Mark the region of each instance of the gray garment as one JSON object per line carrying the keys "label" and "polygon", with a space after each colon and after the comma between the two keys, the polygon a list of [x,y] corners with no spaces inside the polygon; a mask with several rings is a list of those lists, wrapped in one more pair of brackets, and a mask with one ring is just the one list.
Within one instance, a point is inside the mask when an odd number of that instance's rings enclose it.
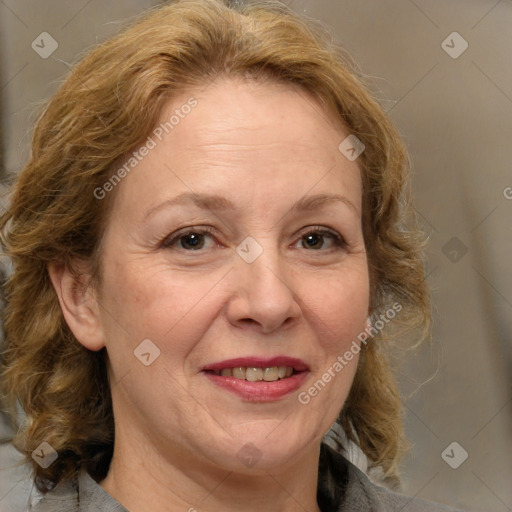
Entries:
{"label": "gray garment", "polygon": [[29,512],[129,512],[124,507],[111,496],[83,469],[78,476],[78,486],[76,481],[66,481],[58,484],[53,490],[49,492],[38,502],[33,507],[29,508]]}
{"label": "gray garment", "polygon": [[[453,508],[392,492],[371,482],[364,473],[328,445],[322,443],[320,458],[317,500],[322,512],[461,512]],[[129,512],[114,499],[82,469],[77,482],[63,482],[32,507],[31,512]]]}

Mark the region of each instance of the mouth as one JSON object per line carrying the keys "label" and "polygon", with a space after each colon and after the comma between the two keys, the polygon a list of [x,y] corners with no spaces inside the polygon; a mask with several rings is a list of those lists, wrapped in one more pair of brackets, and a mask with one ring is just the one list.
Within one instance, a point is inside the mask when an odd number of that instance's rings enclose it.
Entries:
{"label": "mouth", "polygon": [[309,368],[303,361],[299,359],[282,356],[270,359],[253,357],[232,359],[205,366],[202,371],[214,384],[248,401],[259,402],[273,401],[283,397],[299,388],[309,373]]}
{"label": "mouth", "polygon": [[251,367],[237,366],[239,367],[225,368],[221,370],[207,370],[206,373],[212,373],[218,376],[229,377],[233,377],[237,379],[244,380],[251,382],[265,381],[266,382],[273,382],[290,377],[294,374],[299,373],[292,367],[287,366],[257,367]]}

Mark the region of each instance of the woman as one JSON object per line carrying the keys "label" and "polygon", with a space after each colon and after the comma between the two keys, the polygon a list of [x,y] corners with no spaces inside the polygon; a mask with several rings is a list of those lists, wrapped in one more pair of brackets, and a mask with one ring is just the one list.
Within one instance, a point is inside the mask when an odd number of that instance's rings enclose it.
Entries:
{"label": "woman", "polygon": [[[32,510],[174,511],[263,510],[271,511],[412,510],[449,510],[443,506],[409,498],[376,485],[341,454],[355,443],[391,488],[398,483],[397,465],[404,448],[399,397],[385,354],[391,339],[409,330],[421,339],[428,328],[429,310],[418,235],[405,225],[407,157],[396,131],[358,79],[351,63],[315,24],[300,19],[279,3],[267,2],[232,8],[217,0],[186,0],[159,8],[90,53],[75,68],[48,105],[35,130],[31,158],[17,180],[9,209],[2,219],[3,244],[15,267],[6,290],[4,372],[7,394],[18,399],[29,419],[15,442],[34,466],[36,484],[44,496]],[[337,451],[322,441],[335,423],[341,432]]]}

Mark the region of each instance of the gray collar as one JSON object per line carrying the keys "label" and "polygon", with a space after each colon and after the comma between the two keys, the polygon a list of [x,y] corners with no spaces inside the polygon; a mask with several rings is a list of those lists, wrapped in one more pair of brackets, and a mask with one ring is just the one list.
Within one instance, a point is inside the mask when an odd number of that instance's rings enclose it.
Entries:
{"label": "gray collar", "polygon": [[[367,475],[326,443],[322,443],[320,451],[317,501],[322,512],[397,512],[405,509],[409,512],[456,512],[454,509],[433,503],[392,492],[371,482]],[[103,489],[86,471],[82,470],[76,479],[59,483],[54,490],[48,493],[29,510],[33,512],[129,512]]]}

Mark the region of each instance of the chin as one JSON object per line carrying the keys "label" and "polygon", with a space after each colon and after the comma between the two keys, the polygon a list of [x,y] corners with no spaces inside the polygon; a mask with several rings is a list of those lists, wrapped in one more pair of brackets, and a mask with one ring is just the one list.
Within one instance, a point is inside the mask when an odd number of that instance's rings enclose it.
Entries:
{"label": "chin", "polygon": [[321,437],[316,440],[306,439],[303,432],[296,436],[290,435],[288,427],[284,439],[282,433],[272,436],[271,431],[276,428],[275,422],[269,422],[270,428],[263,429],[259,432],[251,432],[251,435],[240,435],[229,443],[224,453],[213,455],[213,459],[218,465],[219,461],[226,470],[244,474],[264,475],[279,469],[284,469],[288,466],[295,463],[297,459],[304,456],[318,447],[320,443]]}

